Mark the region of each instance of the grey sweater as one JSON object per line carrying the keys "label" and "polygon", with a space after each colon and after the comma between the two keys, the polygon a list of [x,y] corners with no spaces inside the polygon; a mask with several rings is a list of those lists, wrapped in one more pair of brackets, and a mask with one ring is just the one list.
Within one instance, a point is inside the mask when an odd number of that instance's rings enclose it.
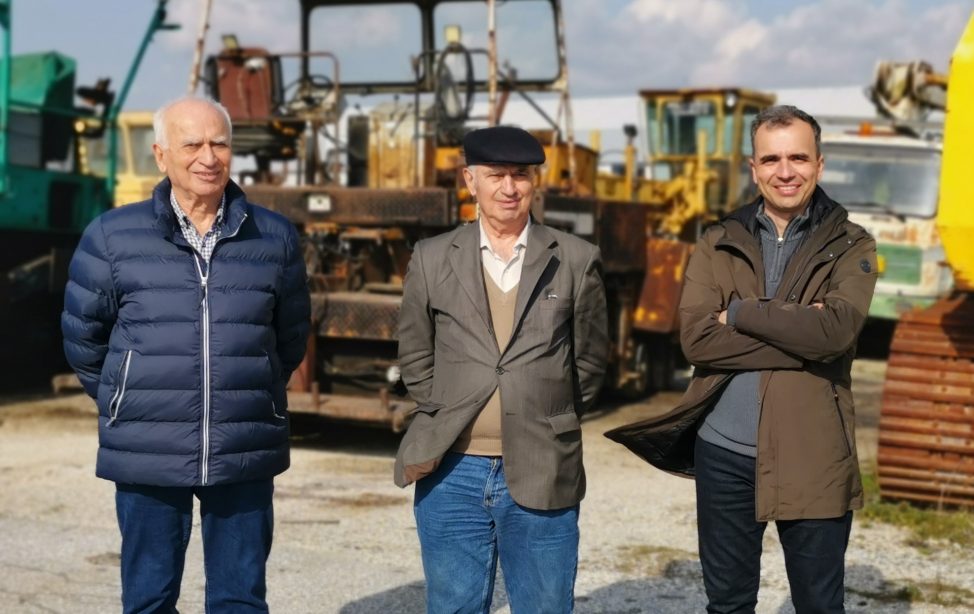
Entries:
{"label": "grey sweater", "polygon": [[[747,371],[736,374],[729,382],[699,430],[699,435],[704,441],[740,454],[755,457],[759,416],[760,412],[759,387],[760,371]],[[778,237],[774,222],[765,214],[763,205],[757,215],[765,273],[765,296],[774,297],[789,261],[802,242],[809,230],[810,206],[799,216],[790,221],[782,237]],[[727,307],[727,324],[732,326],[740,302],[735,299]]]}

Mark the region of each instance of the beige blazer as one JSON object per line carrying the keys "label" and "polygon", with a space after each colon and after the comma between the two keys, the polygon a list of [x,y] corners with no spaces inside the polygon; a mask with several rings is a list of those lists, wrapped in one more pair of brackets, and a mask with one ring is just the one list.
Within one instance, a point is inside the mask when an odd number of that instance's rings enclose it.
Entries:
{"label": "beige blazer", "polygon": [[400,444],[395,467],[395,482],[403,487],[432,472],[466,426],[474,419],[496,388],[500,389],[502,408],[501,427],[506,480],[513,499],[525,507],[544,510],[565,508],[577,504],[586,492],[579,416],[594,402],[605,374],[608,349],[606,302],[599,249],[577,237],[535,223],[531,225],[516,300],[512,338],[504,351],[500,353],[493,333],[480,256],[479,223],[473,223],[416,244],[406,276],[399,326],[399,358],[403,380],[417,405],[413,419]]}

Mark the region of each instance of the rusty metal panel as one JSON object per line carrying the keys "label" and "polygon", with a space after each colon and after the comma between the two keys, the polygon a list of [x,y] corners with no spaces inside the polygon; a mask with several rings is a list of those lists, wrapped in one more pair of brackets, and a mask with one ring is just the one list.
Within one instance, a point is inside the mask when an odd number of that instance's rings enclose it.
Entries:
{"label": "rusty metal panel", "polygon": [[324,394],[288,391],[288,410],[293,413],[305,413],[321,415],[335,420],[389,427],[394,432],[401,432],[407,426],[416,404],[404,398],[392,397],[386,393],[376,394],[372,396],[360,396]]}
{"label": "rusty metal panel", "polygon": [[213,72],[217,79],[216,88],[219,102],[225,107],[233,121],[252,119],[265,119],[274,115],[275,105],[280,102],[281,92],[279,61],[270,56],[265,48],[249,47],[232,52],[225,52],[211,60],[217,64]]}
{"label": "rusty metal panel", "polygon": [[254,185],[245,187],[249,200],[283,214],[296,224],[327,222],[339,224],[369,226],[388,225],[438,227],[445,229],[457,224],[457,208],[455,196],[451,191],[442,188],[386,189],[351,188],[325,186],[283,187]]}
{"label": "rusty metal panel", "polygon": [[608,273],[623,273],[642,272],[645,265],[646,211],[644,207],[632,203],[596,200],[589,198],[542,194],[531,211],[543,223],[576,235],[599,246],[601,250],[604,270]]}
{"label": "rusty metal panel", "polygon": [[288,390],[301,391],[307,392],[311,390],[315,380],[316,350],[316,340],[315,335],[309,335],[307,340],[305,356],[302,361],[292,374],[288,383]]}
{"label": "rusty metal panel", "polygon": [[375,294],[363,292],[332,292],[328,293],[316,293],[312,301],[320,305],[322,310],[318,327],[318,336],[352,339],[394,341],[396,337],[401,300],[401,295]]}
{"label": "rusty metal panel", "polygon": [[941,301],[926,310],[909,312],[899,322],[892,342],[883,394],[879,433],[878,471],[881,495],[886,498],[960,506],[974,507],[974,298],[962,296],[954,299]]}
{"label": "rusty metal panel", "polygon": [[683,286],[684,276],[692,246],[686,242],[653,237],[646,242],[646,255],[647,265],[639,301],[633,317],[633,325],[635,329],[653,333],[668,333],[678,329],[678,308]]}

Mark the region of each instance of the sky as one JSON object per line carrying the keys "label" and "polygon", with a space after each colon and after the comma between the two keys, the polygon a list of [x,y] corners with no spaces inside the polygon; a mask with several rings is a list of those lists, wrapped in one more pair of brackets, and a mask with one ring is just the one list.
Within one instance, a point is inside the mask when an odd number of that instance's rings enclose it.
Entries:
{"label": "sky", "polygon": [[[877,60],[927,60],[938,70],[946,71],[951,52],[974,8],[972,0],[564,0],[570,83],[574,96],[629,95],[641,89],[695,86],[740,86],[760,89],[868,85]],[[15,53],[56,49],[78,60],[78,84],[92,84],[97,77],[110,76],[115,87],[120,87],[156,4],[155,0],[13,0],[12,44]],[[151,109],[186,92],[202,0],[169,0],[169,20],[183,25],[177,32],[158,32],[149,48],[126,104],[127,109]],[[214,0],[207,52],[218,51],[220,33],[235,33],[243,45],[262,45],[275,52],[299,50],[298,0]],[[387,13],[372,12],[368,19],[341,23],[323,33],[320,47],[337,53],[344,66],[355,67],[353,57],[363,58],[363,66],[392,66],[408,75],[408,60],[391,57],[389,43],[407,24]],[[537,42],[532,27],[521,24],[502,40],[501,56],[511,55],[521,48],[524,63],[535,55],[531,46]]]}

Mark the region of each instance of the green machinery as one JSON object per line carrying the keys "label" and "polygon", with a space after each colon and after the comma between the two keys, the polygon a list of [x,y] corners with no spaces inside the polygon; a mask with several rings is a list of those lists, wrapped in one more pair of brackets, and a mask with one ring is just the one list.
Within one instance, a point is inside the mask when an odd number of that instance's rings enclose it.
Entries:
{"label": "green machinery", "polygon": [[[17,55],[11,54],[11,0],[0,0],[0,217],[0,348],[0,391],[42,383],[63,365],[58,321],[68,262],[82,231],[89,222],[112,205],[115,178],[116,120],[154,32],[175,27],[165,23],[167,0],[159,0],[119,95],[109,89],[110,79],[100,79],[95,86],[75,88],[75,59],[56,51]],[[87,172],[86,151],[92,141],[108,139],[109,165],[107,176]],[[85,103],[76,105],[75,94]]]}

